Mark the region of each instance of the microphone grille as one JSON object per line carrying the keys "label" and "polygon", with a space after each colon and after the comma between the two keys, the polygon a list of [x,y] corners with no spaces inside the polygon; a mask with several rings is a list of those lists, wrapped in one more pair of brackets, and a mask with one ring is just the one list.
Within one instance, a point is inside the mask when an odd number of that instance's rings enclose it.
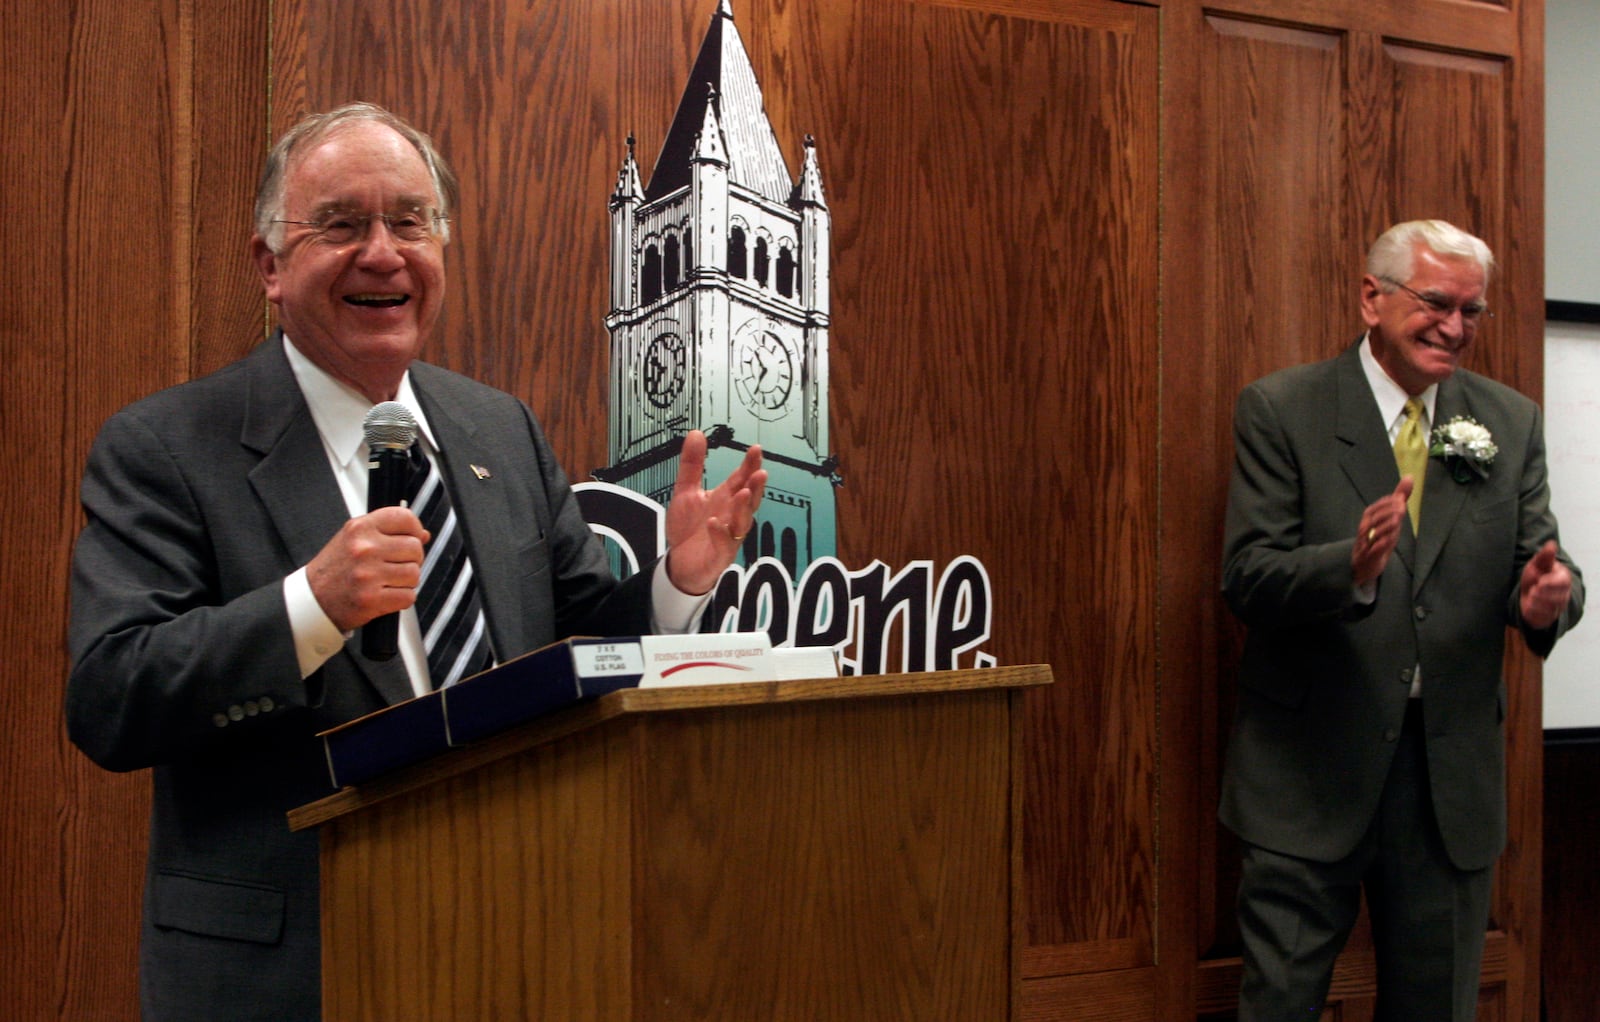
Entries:
{"label": "microphone grille", "polygon": [[401,402],[387,401],[373,406],[365,416],[363,427],[365,440],[369,448],[385,448],[401,450],[408,450],[415,441],[418,431],[418,425],[412,411]]}

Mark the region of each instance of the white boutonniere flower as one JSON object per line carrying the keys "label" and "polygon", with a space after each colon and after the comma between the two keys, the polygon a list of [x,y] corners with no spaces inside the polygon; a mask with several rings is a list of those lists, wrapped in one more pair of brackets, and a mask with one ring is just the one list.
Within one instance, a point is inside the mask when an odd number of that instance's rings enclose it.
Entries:
{"label": "white boutonniere flower", "polygon": [[1474,419],[1464,416],[1458,416],[1432,430],[1429,451],[1431,456],[1443,459],[1453,479],[1459,483],[1469,482],[1474,478],[1486,478],[1498,452],[1489,430]]}

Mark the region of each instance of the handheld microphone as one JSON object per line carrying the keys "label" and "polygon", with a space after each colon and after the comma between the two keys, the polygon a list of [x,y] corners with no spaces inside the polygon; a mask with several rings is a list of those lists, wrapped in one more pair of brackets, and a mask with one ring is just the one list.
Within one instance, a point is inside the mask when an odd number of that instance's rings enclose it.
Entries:
{"label": "handheld microphone", "polygon": [[[416,439],[418,425],[410,409],[400,402],[388,401],[375,405],[365,416],[363,428],[369,454],[368,512],[401,504],[404,500],[409,471],[409,451]],[[362,653],[367,659],[390,660],[398,651],[398,613],[389,613],[369,621],[362,629]]]}

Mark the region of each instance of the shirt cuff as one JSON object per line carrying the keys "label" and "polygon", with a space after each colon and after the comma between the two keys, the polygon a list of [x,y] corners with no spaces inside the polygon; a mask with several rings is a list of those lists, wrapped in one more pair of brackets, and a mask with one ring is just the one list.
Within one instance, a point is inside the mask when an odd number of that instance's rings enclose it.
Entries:
{"label": "shirt cuff", "polygon": [[662,556],[656,563],[652,583],[652,609],[653,629],[656,634],[686,634],[695,627],[703,609],[710,599],[711,592],[697,596],[684,593],[671,582],[666,570],[666,557]]}
{"label": "shirt cuff", "polygon": [[342,648],[351,633],[342,633],[323,610],[312,592],[305,568],[302,567],[285,578],[283,585],[284,598],[302,679],[308,678]]}

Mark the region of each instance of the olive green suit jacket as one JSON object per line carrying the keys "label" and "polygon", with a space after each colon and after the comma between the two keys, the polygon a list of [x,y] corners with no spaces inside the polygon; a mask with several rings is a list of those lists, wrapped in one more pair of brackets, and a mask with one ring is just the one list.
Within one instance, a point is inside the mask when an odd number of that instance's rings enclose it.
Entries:
{"label": "olive green suit jacket", "polygon": [[1429,458],[1418,538],[1406,527],[1369,604],[1358,600],[1350,560],[1363,508],[1393,491],[1400,480],[1387,432],[1354,346],[1332,360],[1278,371],[1246,387],[1238,399],[1234,427],[1236,456],[1226,514],[1223,592],[1249,630],[1240,666],[1237,714],[1227,748],[1219,816],[1245,842],[1296,857],[1332,863],[1351,852],[1371,821],[1393,756],[1414,672],[1420,666],[1432,801],[1448,856],[1459,869],[1486,868],[1502,850],[1506,835],[1503,654],[1507,626],[1520,630],[1531,651],[1543,657],[1582,614],[1585,591],[1577,568],[1561,553],[1574,578],[1572,601],[1554,627],[1534,632],[1519,620],[1519,578],[1525,564],[1546,541],[1559,538],[1549,499],[1541,412],[1535,403],[1500,383],[1460,369],[1438,386],[1434,423],[1469,416],[1488,428],[1499,450],[1485,478],[1458,480],[1440,457]]}

